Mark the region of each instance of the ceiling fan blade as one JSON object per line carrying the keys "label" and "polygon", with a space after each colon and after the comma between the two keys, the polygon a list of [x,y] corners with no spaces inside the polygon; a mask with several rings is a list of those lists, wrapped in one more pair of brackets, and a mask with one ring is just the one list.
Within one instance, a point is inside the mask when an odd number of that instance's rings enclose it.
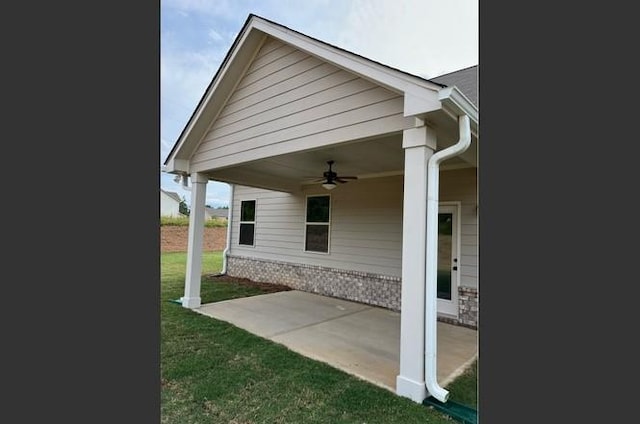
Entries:
{"label": "ceiling fan blade", "polygon": [[359,177],[354,176],[339,176],[338,178],[353,180],[359,179],[357,178]]}

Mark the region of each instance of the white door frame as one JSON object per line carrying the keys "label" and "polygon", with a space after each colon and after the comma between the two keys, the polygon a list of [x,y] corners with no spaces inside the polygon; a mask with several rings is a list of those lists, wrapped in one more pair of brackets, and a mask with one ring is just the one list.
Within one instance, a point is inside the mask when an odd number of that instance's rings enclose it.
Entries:
{"label": "white door frame", "polygon": [[460,234],[461,228],[461,202],[457,201],[444,201],[439,203],[438,213],[443,212],[448,212],[452,213],[453,220],[452,231],[452,263],[450,264],[451,274],[451,300],[441,299],[437,299],[437,305],[438,315],[445,317],[449,317],[458,318],[459,313],[458,294],[458,289],[460,284],[461,262],[460,254],[461,250],[460,244],[461,240]]}

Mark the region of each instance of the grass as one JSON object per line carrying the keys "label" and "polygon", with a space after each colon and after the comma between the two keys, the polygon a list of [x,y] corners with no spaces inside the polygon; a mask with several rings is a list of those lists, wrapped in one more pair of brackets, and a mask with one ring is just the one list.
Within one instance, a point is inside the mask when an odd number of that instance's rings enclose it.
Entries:
{"label": "grass", "polygon": [[[189,217],[166,217],[160,216],[160,226],[189,226]],[[227,227],[227,220],[223,218],[215,217],[210,219],[205,219],[204,227]]]}
{"label": "grass", "polygon": [[461,375],[452,382],[447,388],[450,392],[450,399],[457,402],[477,409],[477,360],[475,360],[471,366]]}
{"label": "grass", "polygon": [[[183,295],[186,253],[162,253],[161,258],[162,287],[161,292],[161,422],[167,423],[449,423],[453,420],[430,408],[420,405],[317,361],[306,358],[280,345],[223,322],[199,314],[167,301]],[[262,293],[259,288],[220,282],[212,283],[204,280],[201,293],[203,303],[254,295]],[[456,380],[451,386],[451,398],[455,400],[460,398],[458,391],[475,402],[474,373],[463,385]],[[221,267],[221,252],[207,252],[203,258],[203,273],[216,273]]]}

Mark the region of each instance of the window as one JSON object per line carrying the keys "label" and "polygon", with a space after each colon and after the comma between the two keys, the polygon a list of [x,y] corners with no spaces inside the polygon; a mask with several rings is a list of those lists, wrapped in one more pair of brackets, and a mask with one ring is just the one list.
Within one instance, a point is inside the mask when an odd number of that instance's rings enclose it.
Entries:
{"label": "window", "polygon": [[319,196],[307,196],[305,231],[305,251],[325,253],[329,252],[330,201],[330,196],[326,195]]}
{"label": "window", "polygon": [[256,200],[249,200],[247,201],[241,201],[240,216],[239,244],[242,245],[254,246],[255,224],[255,210]]}

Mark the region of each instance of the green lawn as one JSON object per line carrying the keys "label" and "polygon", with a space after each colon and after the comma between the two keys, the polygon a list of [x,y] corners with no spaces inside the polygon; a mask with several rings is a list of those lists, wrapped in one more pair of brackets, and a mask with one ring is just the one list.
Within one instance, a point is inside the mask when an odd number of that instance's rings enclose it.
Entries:
{"label": "green lawn", "polygon": [[[161,415],[163,423],[441,423],[453,423],[451,419],[430,408],[420,405],[319,362],[304,357],[283,346],[261,338],[229,324],[199,314],[167,301],[182,296],[186,261],[186,253],[162,253],[161,258],[161,300]],[[260,294],[260,289],[223,282],[210,283],[205,280],[202,285],[202,303]],[[476,371],[463,375],[450,386],[451,399],[475,405],[476,393]],[[221,252],[205,253],[203,260],[203,273],[215,273],[221,268]]]}

